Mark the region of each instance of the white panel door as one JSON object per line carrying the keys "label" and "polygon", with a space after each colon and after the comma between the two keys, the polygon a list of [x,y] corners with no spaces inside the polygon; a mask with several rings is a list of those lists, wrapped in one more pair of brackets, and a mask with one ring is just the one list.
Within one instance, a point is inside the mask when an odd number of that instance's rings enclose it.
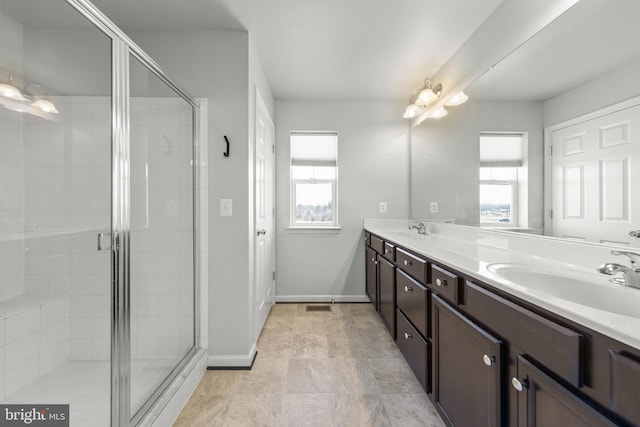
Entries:
{"label": "white panel door", "polygon": [[559,237],[592,242],[632,246],[640,246],[640,239],[629,236],[629,232],[640,228],[640,198],[633,196],[640,187],[640,106],[635,106],[613,112],[556,130],[551,133],[552,150],[553,234]]}
{"label": "white panel door", "polygon": [[273,123],[258,91],[256,89],[255,159],[255,222],[256,226],[255,259],[255,329],[255,337],[258,338],[271,307],[275,301],[275,212],[274,208],[275,192],[274,182],[275,178],[274,162],[275,152],[275,131]]}

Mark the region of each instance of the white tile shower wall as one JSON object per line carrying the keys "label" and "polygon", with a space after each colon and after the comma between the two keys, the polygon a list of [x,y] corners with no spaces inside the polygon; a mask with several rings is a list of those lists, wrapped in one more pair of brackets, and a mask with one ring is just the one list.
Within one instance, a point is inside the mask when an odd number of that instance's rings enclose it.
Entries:
{"label": "white tile shower wall", "polygon": [[24,290],[24,246],[22,238],[22,234],[24,227],[24,174],[23,147],[23,115],[1,107],[0,115],[0,166],[0,301],[22,294]]}
{"label": "white tile shower wall", "polygon": [[[63,296],[49,299],[41,302],[37,301],[23,310],[5,315],[0,319],[0,400],[2,400],[42,375],[50,372],[62,364],[66,358],[67,318],[67,298]],[[28,298],[22,297],[22,304],[28,305]]]}
{"label": "white tile shower wall", "polygon": [[191,108],[181,98],[131,98],[131,174],[132,190],[131,199],[132,217],[131,250],[131,323],[132,355],[134,359],[179,360],[193,343],[193,213],[193,180],[192,167],[193,161]]}
{"label": "white tile shower wall", "polygon": [[[97,233],[110,231],[111,199],[111,142],[110,97],[53,97],[59,112],[54,121],[27,116],[24,125],[25,200],[25,293],[55,295],[63,293],[69,296],[69,328],[68,357],[74,360],[109,360],[110,252],[97,252]],[[47,349],[49,358],[41,363],[41,369],[46,371],[55,366],[48,361],[55,361],[67,351],[58,345]],[[51,333],[60,334],[60,328],[51,324]]]}

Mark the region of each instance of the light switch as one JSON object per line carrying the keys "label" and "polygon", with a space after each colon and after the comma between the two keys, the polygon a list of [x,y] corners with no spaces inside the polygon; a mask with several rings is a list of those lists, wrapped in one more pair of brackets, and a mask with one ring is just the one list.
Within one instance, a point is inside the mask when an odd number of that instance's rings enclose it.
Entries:
{"label": "light switch", "polygon": [[379,202],[379,212],[382,213],[386,213],[387,211],[387,202]]}
{"label": "light switch", "polygon": [[430,202],[430,212],[433,213],[438,213],[438,202]]}
{"label": "light switch", "polygon": [[232,216],[232,199],[220,199],[220,216]]}

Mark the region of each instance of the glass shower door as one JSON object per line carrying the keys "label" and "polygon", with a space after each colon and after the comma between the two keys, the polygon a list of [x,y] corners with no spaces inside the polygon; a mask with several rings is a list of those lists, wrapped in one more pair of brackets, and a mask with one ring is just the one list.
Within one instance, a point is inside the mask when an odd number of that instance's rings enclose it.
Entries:
{"label": "glass shower door", "polygon": [[[0,400],[4,403],[33,404],[68,404],[72,426],[110,426],[110,364],[112,253],[109,249],[111,226],[111,150],[112,88],[111,55],[112,39],[63,0],[5,0],[0,2],[0,83],[4,89],[0,94],[0,297]],[[104,251],[99,250],[96,237],[102,232]]]}
{"label": "glass shower door", "polygon": [[130,249],[131,264],[130,279],[130,413],[132,417],[142,409],[181,362],[195,347],[194,264],[194,132],[193,107],[132,54],[130,58],[130,175],[130,196],[131,218]]}

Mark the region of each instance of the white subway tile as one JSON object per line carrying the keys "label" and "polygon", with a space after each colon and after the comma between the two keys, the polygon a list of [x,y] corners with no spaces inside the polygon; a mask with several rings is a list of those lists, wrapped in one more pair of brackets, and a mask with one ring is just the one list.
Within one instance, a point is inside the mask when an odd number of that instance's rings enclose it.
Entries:
{"label": "white subway tile", "polygon": [[110,360],[110,340],[105,338],[99,339],[94,339],[93,344],[93,360]]}
{"label": "white subway tile", "polygon": [[40,366],[41,376],[51,372],[63,364],[65,360],[65,343],[60,343],[44,351],[40,355]]}
{"label": "white subway tile", "polygon": [[52,347],[57,345],[64,344],[67,338],[67,326],[66,319],[62,319],[44,326],[41,332],[40,343],[41,351],[44,351]]}
{"label": "white subway tile", "polygon": [[137,343],[137,359],[156,359],[158,356],[158,338],[138,338]]}
{"label": "white subway tile", "polygon": [[65,319],[67,316],[67,302],[66,298],[60,298],[50,302],[42,305],[41,310],[41,327],[45,327],[61,320]]}
{"label": "white subway tile", "polygon": [[40,358],[39,354],[35,356],[27,359],[17,366],[12,369],[6,371],[5,378],[5,393],[8,398],[10,396],[23,387],[35,380],[40,376]]}
{"label": "white subway tile", "polygon": [[69,360],[92,360],[93,352],[92,343],[92,339],[71,339],[69,342]]}
{"label": "white subway tile", "polygon": [[23,338],[40,329],[40,307],[36,307],[6,318],[6,342],[9,343]]}
{"label": "white subway tile", "polygon": [[26,359],[39,355],[40,349],[40,332],[38,331],[29,335],[9,343],[5,347],[6,351],[5,368],[7,371],[16,367]]}
{"label": "white subway tile", "polygon": [[93,337],[93,317],[75,317],[70,319],[70,337],[73,339],[87,339]]}

